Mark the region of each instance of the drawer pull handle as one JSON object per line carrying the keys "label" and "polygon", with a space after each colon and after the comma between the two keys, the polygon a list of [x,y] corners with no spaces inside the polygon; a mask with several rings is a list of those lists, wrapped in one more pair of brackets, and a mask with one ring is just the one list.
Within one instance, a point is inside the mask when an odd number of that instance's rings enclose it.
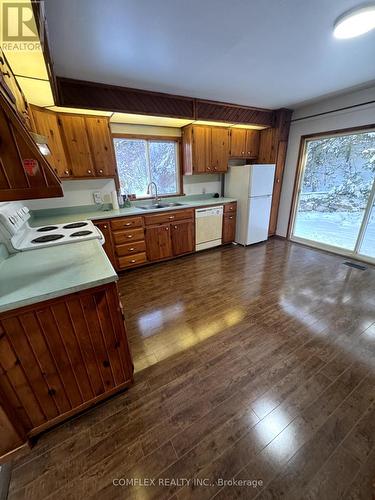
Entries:
{"label": "drawer pull handle", "polygon": [[125,226],[129,226],[133,223],[130,222],[125,223]]}
{"label": "drawer pull handle", "polygon": [[103,228],[106,229],[107,229],[107,225],[104,225]]}
{"label": "drawer pull handle", "polygon": [[168,231],[169,229],[169,227],[166,227],[165,230]]}
{"label": "drawer pull handle", "polygon": [[127,238],[132,238],[134,236],[132,235],[128,235]]}
{"label": "drawer pull handle", "polygon": [[230,215],[229,219],[233,219],[232,215],[231,217]]}
{"label": "drawer pull handle", "polygon": [[174,219],[174,216],[170,216],[167,218],[171,219]]}
{"label": "drawer pull handle", "polygon": [[175,229],[177,229],[179,227],[175,225],[174,228]]}
{"label": "drawer pull handle", "polygon": [[136,261],[137,260],[134,259],[130,260],[130,263],[135,263]]}
{"label": "drawer pull handle", "polygon": [[87,171],[88,174],[91,174],[92,172],[89,168]]}
{"label": "drawer pull handle", "polygon": [[133,248],[129,248],[129,251],[133,251],[136,250],[132,247]]}

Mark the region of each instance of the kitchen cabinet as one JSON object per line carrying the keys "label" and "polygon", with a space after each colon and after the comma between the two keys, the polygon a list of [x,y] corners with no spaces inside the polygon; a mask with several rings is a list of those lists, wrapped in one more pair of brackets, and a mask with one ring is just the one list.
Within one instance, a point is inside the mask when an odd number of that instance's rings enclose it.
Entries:
{"label": "kitchen cabinet", "polygon": [[170,224],[170,228],[171,234],[172,252],[175,256],[193,252],[194,250],[194,220],[189,220],[187,221],[178,221]]}
{"label": "kitchen cabinet", "polygon": [[230,132],[230,157],[258,158],[260,136],[260,132],[256,130],[235,128],[232,128]]}
{"label": "kitchen cabinet", "polygon": [[229,131],[227,128],[217,127],[211,127],[211,156],[210,165],[207,167],[207,171],[222,172],[226,172],[228,168],[229,152]]}
{"label": "kitchen cabinet", "polygon": [[73,172],[69,165],[66,154],[59,125],[57,113],[45,109],[39,108],[35,106],[31,106],[32,119],[35,132],[47,138],[48,140],[48,146],[51,152],[47,159],[57,174],[61,178],[68,178],[72,176]]}
{"label": "kitchen cabinet", "polygon": [[68,157],[70,166],[74,177],[94,177],[95,175],[94,163],[90,149],[89,137],[85,125],[85,118],[84,116],[59,113],[58,119],[66,147],[66,153]]}
{"label": "kitchen cabinet", "polygon": [[0,84],[1,90],[7,97],[9,101],[14,107],[18,114],[21,121],[25,124],[28,129],[30,129],[30,119],[28,109],[28,105],[23,93],[6,58],[2,50],[0,48]]}
{"label": "kitchen cabinet", "polygon": [[[131,384],[133,380],[133,368],[116,283],[108,284],[0,314],[0,365],[1,369],[0,386],[0,404],[13,427],[23,429],[28,438],[32,437],[60,422],[90,407]],[[18,445],[22,438],[13,445]]]}
{"label": "kitchen cabinet", "polygon": [[105,241],[103,245],[103,248],[107,255],[113,266],[116,267],[115,257],[114,252],[112,237],[112,233],[110,227],[110,221],[93,221],[94,225],[101,231],[104,237]]}
{"label": "kitchen cabinet", "polygon": [[149,261],[154,261],[164,259],[172,256],[172,247],[170,235],[170,224],[160,224],[162,225],[150,226],[146,227],[145,232],[145,237],[147,253],[147,257]]}
{"label": "kitchen cabinet", "polygon": [[0,433],[1,437],[0,446],[0,464],[5,462],[10,459],[14,452],[24,445],[27,439],[25,435],[22,438],[21,436],[14,427],[3,409],[0,405]]}
{"label": "kitchen cabinet", "polygon": [[270,128],[261,131],[260,138],[259,146],[258,163],[263,164],[275,163],[276,159],[276,145],[275,140],[276,128]]}
{"label": "kitchen cabinet", "polygon": [[88,136],[96,176],[115,176],[116,170],[116,163],[112,139],[109,126],[109,121],[107,117],[85,116],[85,124]]}
{"label": "kitchen cabinet", "polygon": [[222,241],[223,244],[231,243],[235,240],[236,224],[236,214],[224,213],[223,220]]}
{"label": "kitchen cabinet", "polygon": [[45,158],[40,152],[19,114],[6,96],[0,90],[0,201],[9,201],[13,200],[58,197],[63,196],[60,180],[55,173]]}
{"label": "kitchen cabinet", "polygon": [[223,223],[222,236],[222,243],[225,244],[231,243],[235,240],[236,226],[236,218],[237,202],[232,202],[224,205]]}
{"label": "kitchen cabinet", "polygon": [[184,174],[218,173],[227,171],[229,155],[229,129],[224,127],[214,127],[195,125],[191,125],[183,128],[183,158]]}
{"label": "kitchen cabinet", "polygon": [[116,177],[116,160],[109,125],[109,119],[106,117],[61,113],[43,109],[36,106],[31,107],[33,127],[35,132],[47,137],[51,153],[48,157],[49,162],[53,167],[60,178],[78,179],[100,177]]}
{"label": "kitchen cabinet", "polygon": [[112,251],[114,255],[114,266],[116,270],[121,270],[133,267],[147,262],[145,236],[143,217],[139,216],[133,217],[124,217],[113,219],[109,222],[111,230],[112,244]]}

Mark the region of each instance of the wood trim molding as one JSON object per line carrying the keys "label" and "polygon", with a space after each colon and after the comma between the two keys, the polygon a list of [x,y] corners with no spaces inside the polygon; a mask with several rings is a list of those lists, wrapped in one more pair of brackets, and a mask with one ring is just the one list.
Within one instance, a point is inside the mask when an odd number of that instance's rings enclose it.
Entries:
{"label": "wood trim molding", "polygon": [[212,101],[177,95],[144,90],[60,77],[56,77],[57,91],[57,105],[62,106],[118,112],[162,116],[196,120],[200,119],[224,121],[231,123],[262,125],[269,128],[274,125],[276,117],[275,112],[271,110],[248,106],[243,106],[236,104]]}

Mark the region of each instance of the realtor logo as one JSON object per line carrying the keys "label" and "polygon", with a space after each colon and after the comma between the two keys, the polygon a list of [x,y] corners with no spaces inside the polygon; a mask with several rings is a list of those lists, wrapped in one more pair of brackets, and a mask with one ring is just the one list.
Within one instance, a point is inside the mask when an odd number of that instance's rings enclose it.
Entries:
{"label": "realtor logo", "polygon": [[[21,50],[32,51],[41,49],[42,38],[40,39],[31,3],[19,2],[9,2],[5,1],[2,3],[1,24],[2,46],[3,50]],[[40,10],[40,20],[43,20],[44,2],[38,2]],[[40,32],[41,38],[43,33],[43,28]]]}

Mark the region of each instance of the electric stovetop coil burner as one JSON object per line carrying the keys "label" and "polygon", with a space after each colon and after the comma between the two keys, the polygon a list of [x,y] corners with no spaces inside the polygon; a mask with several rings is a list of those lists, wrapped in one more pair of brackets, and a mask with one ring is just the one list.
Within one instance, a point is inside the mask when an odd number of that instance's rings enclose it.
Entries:
{"label": "electric stovetop coil burner", "polygon": [[91,232],[93,231],[86,230],[82,230],[84,231],[80,231],[70,234],[70,237],[77,237],[86,236],[93,233]]}
{"label": "electric stovetop coil burner", "polygon": [[49,234],[51,235],[46,235],[38,237],[32,240],[31,243],[38,244],[38,243],[42,243],[59,240],[60,239],[64,237],[64,235],[58,234]]}
{"label": "electric stovetop coil burner", "polygon": [[46,227],[41,227],[37,229],[37,232],[46,232],[58,229],[58,226],[44,226]]}
{"label": "electric stovetop coil burner", "polygon": [[77,222],[75,223],[71,223],[63,226],[64,229],[73,229],[83,227],[88,225],[88,223],[86,222]]}
{"label": "electric stovetop coil burner", "polygon": [[105,241],[103,234],[90,220],[78,220],[61,224],[53,222],[35,227],[30,226],[29,221],[31,215],[29,209],[20,202],[6,202],[0,204],[0,242],[5,244],[9,253],[31,250],[34,251],[53,246],[77,244],[81,242],[86,242],[90,240],[98,240],[103,245]]}

